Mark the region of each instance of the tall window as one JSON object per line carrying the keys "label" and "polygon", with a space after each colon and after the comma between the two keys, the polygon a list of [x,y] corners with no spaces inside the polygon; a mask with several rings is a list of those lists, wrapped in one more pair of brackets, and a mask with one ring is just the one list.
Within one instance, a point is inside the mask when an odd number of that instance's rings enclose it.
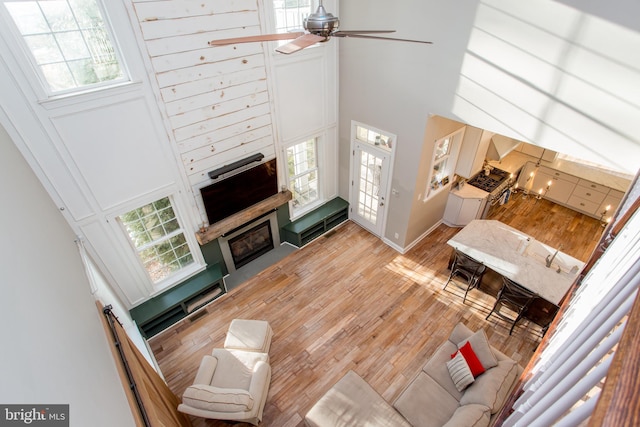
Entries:
{"label": "tall window", "polygon": [[32,60],[41,77],[48,84],[49,93],[60,93],[123,80],[125,76],[97,0],[66,0],[16,1],[6,0],[4,5],[32,56]]}
{"label": "tall window", "polygon": [[311,13],[312,1],[310,0],[273,0],[274,7],[277,33],[284,33],[295,30],[299,31],[303,29],[303,20]]}
{"label": "tall window", "polygon": [[287,161],[287,175],[289,186],[293,195],[292,203],[294,212],[302,210],[318,201],[320,197],[317,156],[317,139],[313,138],[306,141],[290,146],[286,149]]}
{"label": "tall window", "polygon": [[173,275],[194,262],[194,260],[184,234],[176,216],[169,198],[164,198],[121,215],[119,219],[123,225],[140,259],[153,283],[157,283]]}

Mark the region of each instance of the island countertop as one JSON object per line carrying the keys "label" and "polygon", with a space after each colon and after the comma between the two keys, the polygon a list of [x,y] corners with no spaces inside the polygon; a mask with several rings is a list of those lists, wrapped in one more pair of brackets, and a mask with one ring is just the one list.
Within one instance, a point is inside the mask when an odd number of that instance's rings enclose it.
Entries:
{"label": "island countertop", "polygon": [[[542,298],[558,306],[584,266],[583,262],[555,249],[536,240],[524,233],[503,223],[493,220],[473,220],[446,243],[454,248],[482,262],[497,273],[514,281],[524,287],[536,293]],[[551,267],[546,267],[546,260],[547,256],[551,257],[555,254]],[[525,250],[523,246],[528,239],[529,243]]]}

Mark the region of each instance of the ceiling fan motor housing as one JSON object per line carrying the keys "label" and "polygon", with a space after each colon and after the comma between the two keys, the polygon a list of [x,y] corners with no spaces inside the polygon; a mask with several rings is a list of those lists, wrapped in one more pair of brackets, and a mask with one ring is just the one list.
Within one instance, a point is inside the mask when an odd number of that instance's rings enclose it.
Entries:
{"label": "ceiling fan motor housing", "polygon": [[338,29],[339,25],[339,19],[332,14],[327,12],[321,4],[315,13],[310,14],[303,22],[304,28],[310,33],[327,38],[331,36],[332,32]]}

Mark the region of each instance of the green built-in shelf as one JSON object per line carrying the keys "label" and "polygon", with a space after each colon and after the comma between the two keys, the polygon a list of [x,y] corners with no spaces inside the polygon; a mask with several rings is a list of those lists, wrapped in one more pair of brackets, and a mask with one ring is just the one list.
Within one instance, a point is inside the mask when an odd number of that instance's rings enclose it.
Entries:
{"label": "green built-in shelf", "polygon": [[283,236],[286,241],[295,245],[301,247],[348,219],[348,208],[349,204],[341,198],[337,197],[326,203],[309,213],[282,227]]}
{"label": "green built-in shelf", "polygon": [[149,338],[174,324],[202,306],[224,294],[226,290],[220,265],[216,263],[209,266],[205,270],[186,280],[182,283],[154,297],[131,309],[130,313],[145,337]]}

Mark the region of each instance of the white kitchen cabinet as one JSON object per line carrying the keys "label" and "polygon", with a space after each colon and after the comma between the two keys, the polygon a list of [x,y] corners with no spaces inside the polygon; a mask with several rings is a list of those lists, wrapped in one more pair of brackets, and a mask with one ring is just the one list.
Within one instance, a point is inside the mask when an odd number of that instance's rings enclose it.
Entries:
{"label": "white kitchen cabinet", "polygon": [[545,161],[552,162],[557,159],[557,152],[552,150],[546,149],[542,147],[532,144],[526,143],[522,143],[518,150],[523,153],[533,157],[538,158]]}
{"label": "white kitchen cabinet", "polygon": [[455,227],[461,227],[466,225],[474,219],[481,218],[486,202],[487,193],[474,187],[468,185],[459,190],[450,191],[445,211],[443,221],[447,225]]}
{"label": "white kitchen cabinet", "polygon": [[487,151],[491,138],[494,133],[467,125],[460,150],[455,170],[456,174],[465,178],[469,178],[477,173],[482,169]]}
{"label": "white kitchen cabinet", "polygon": [[599,204],[579,197],[574,195],[572,195],[569,199],[567,203],[568,207],[573,208],[571,209],[577,210],[590,215],[594,217],[598,208]]}
{"label": "white kitchen cabinet", "polygon": [[615,213],[622,200],[624,196],[624,193],[616,190],[611,189],[602,202],[596,212],[597,215],[604,221],[605,221]]}
{"label": "white kitchen cabinet", "polygon": [[[535,173],[532,187],[530,192],[538,194],[541,189],[544,197],[550,200],[561,203],[567,203],[573,192],[576,185],[577,179],[569,175],[557,172],[545,167],[540,167],[538,171]],[[548,185],[550,181],[552,185]]]}
{"label": "white kitchen cabinet", "polygon": [[600,190],[595,190],[590,187],[583,186],[582,179],[575,188],[573,192],[573,196],[574,195],[595,203],[600,204],[604,199],[608,193],[608,189],[603,186],[598,187]]}
{"label": "white kitchen cabinet", "polygon": [[[625,192],[616,190],[599,183],[594,182],[545,166],[537,166],[532,162],[528,162],[523,168],[518,179],[519,188],[527,190],[533,195],[537,195],[541,189],[544,198],[593,217],[605,220],[613,214],[621,202]],[[548,182],[551,181],[551,185],[547,191]],[[533,178],[528,179],[533,171]]]}
{"label": "white kitchen cabinet", "polygon": [[609,193],[609,189],[607,187],[581,179],[580,179],[573,192],[568,204],[569,206],[594,216],[598,215],[599,213],[598,209]]}

